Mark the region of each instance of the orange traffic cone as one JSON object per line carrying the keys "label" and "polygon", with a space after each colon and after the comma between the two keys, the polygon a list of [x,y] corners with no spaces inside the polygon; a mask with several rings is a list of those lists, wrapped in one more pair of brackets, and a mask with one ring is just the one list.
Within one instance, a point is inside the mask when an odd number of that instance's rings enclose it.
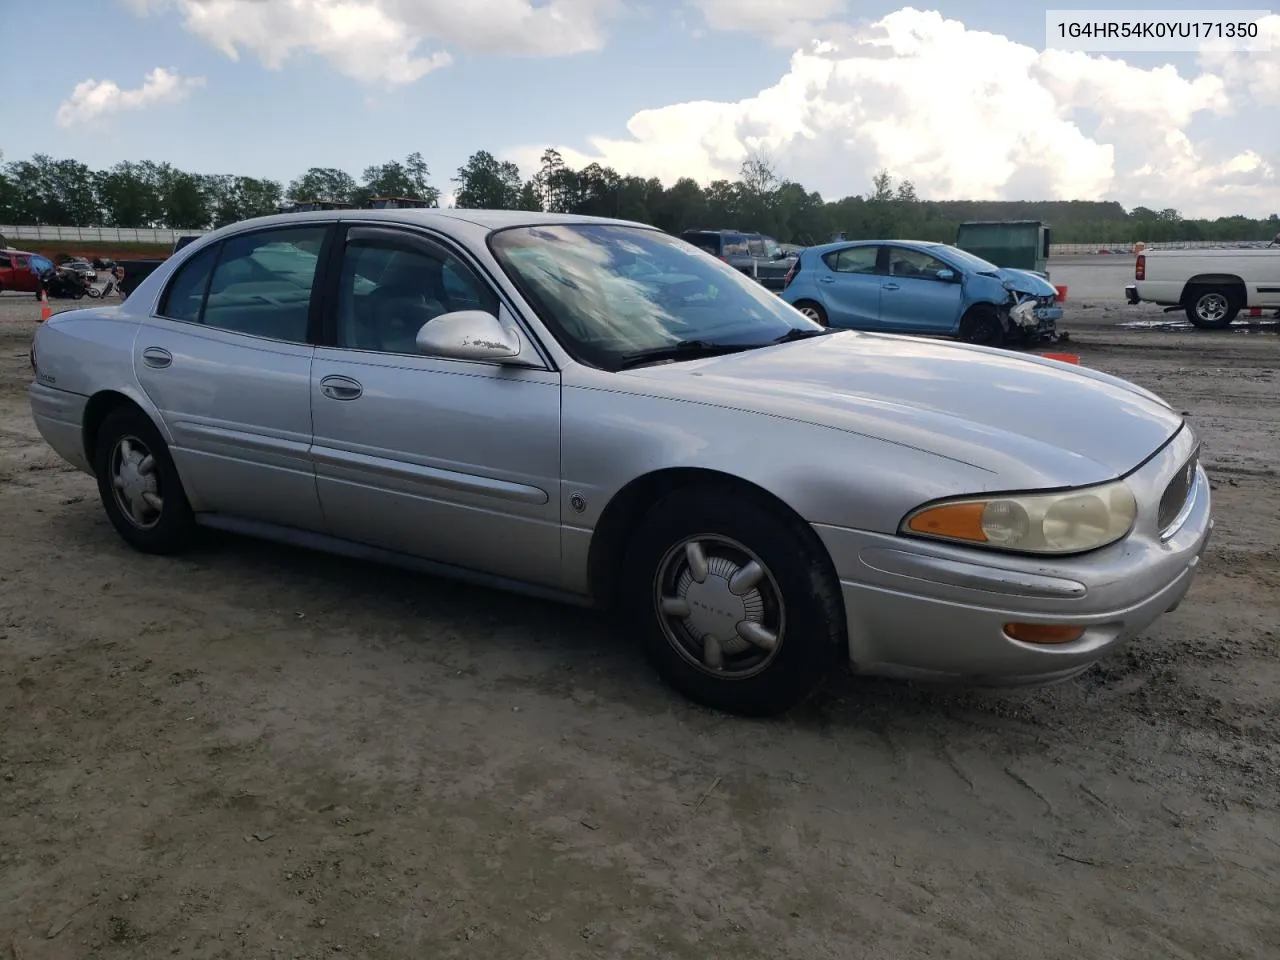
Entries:
{"label": "orange traffic cone", "polygon": [[41,309],[40,322],[46,322],[51,318],[52,312],[47,297],[47,291],[41,290]]}

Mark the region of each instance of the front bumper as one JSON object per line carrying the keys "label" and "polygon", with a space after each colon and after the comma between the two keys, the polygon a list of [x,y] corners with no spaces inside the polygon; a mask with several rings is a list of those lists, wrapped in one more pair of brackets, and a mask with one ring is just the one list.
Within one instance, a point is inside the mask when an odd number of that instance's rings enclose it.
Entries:
{"label": "front bumper", "polygon": [[1056,333],[1057,323],[1063,316],[1064,310],[1059,306],[1036,306],[1031,301],[1009,308],[1007,315],[1007,324],[1010,334],[1027,338],[1045,338],[1052,339]]}
{"label": "front bumper", "polygon": [[1126,300],[1131,305],[1136,305],[1140,303],[1140,299],[1137,292],[1136,284],[1127,284],[1124,289]]}
{"label": "front bumper", "polygon": [[[1213,529],[1208,478],[1200,467],[1180,528],[1163,538],[1154,528],[1154,506],[1148,506],[1129,537],[1095,553],[1073,558],[1029,558],[987,553],[940,544],[815,524],[829,550],[841,581],[852,663],[859,672],[912,679],[962,681],[992,685],[1045,683],[1080,673],[1178,605],[1187,594]],[[1129,479],[1142,504],[1155,505],[1164,486],[1190,455],[1193,437],[1187,429]],[[1013,640],[1003,627],[1011,622],[1082,626],[1086,632],[1071,644],[1039,645]]]}

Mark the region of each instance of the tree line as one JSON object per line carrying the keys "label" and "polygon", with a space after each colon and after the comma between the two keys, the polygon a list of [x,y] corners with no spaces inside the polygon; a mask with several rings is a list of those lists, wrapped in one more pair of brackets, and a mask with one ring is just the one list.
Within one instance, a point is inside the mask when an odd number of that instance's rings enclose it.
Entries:
{"label": "tree line", "polygon": [[[547,149],[533,175],[526,179],[517,165],[481,150],[473,154],[450,181],[456,207],[537,210],[610,216],[648,223],[673,233],[695,227],[755,230],[789,243],[814,244],[842,235],[850,239],[883,237],[954,242],[958,225],[965,220],[1034,219],[1051,224],[1054,242],[1116,244],[1136,242],[1269,240],[1280,231],[1280,215],[1189,220],[1174,209],[1125,208],[1117,202],[1069,201],[932,201],[919,199],[911,180],[895,180],[887,170],[876,174],[867,192],[832,201],[778,175],[766,157],[753,157],[743,164],[738,178],[701,185],[687,177],[668,185],[656,178],[628,177],[598,163],[573,170],[555,149]],[[246,176],[197,174],[160,162],[125,162],[97,171],[78,161],[38,154],[25,161],[0,162],[0,223],[69,226],[208,228],[278,211],[282,205],[318,200],[361,205],[376,196],[407,197],[438,207],[442,197],[421,154],[367,167],[358,179],[342,169],[313,167],[288,183]]]}

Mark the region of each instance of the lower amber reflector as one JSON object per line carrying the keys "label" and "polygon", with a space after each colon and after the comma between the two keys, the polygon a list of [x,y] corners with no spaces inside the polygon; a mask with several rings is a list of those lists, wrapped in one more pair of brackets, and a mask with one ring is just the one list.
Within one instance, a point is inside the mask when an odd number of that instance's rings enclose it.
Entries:
{"label": "lower amber reflector", "polygon": [[1022,642],[1036,644],[1063,644],[1075,641],[1084,635],[1086,628],[1078,626],[1066,626],[1024,623],[1008,623],[1004,625],[1004,632],[1011,638]]}

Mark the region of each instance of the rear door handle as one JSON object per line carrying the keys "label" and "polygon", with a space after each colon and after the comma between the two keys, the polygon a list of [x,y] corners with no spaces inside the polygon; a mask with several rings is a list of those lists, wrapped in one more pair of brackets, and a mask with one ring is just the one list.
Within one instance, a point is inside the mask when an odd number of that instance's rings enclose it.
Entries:
{"label": "rear door handle", "polygon": [[834,283],[836,278],[828,276],[823,276],[819,278],[821,283]]}
{"label": "rear door handle", "polygon": [[899,285],[895,283],[887,283],[882,285],[882,289],[887,290],[896,290],[900,289]]}
{"label": "rear door handle", "polygon": [[142,352],[142,360],[147,365],[154,368],[164,368],[168,367],[172,364],[173,358],[171,353],[163,348],[155,347],[147,347]]}
{"label": "rear door handle", "polygon": [[348,377],[336,375],[332,375],[324,378],[320,381],[321,391],[325,396],[337,400],[353,400],[358,398],[362,395],[363,389],[360,383]]}

